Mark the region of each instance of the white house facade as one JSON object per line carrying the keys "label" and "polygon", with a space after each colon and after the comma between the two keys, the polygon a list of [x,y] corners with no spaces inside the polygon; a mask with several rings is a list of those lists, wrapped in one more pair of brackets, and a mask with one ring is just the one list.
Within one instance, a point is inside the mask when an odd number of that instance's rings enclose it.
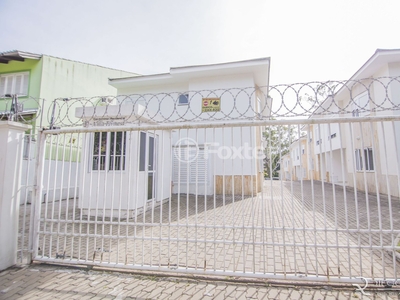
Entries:
{"label": "white house facade", "polygon": [[[334,183],[344,184],[363,191],[378,192],[399,196],[399,188],[400,126],[399,122],[357,122],[357,118],[372,116],[387,116],[396,115],[400,112],[394,108],[400,104],[400,83],[392,78],[400,76],[400,49],[388,50],[378,50],[334,95],[330,96],[324,101],[311,118],[344,117],[353,118],[355,122],[348,123],[314,124],[312,132],[314,139],[312,145],[315,153],[316,171],[313,178]],[[323,111],[329,111],[329,116],[317,114]]]}
{"label": "white house facade", "polygon": [[[148,201],[153,200],[158,202],[168,198],[172,194],[186,194],[207,195],[228,193],[250,195],[260,192],[263,176],[263,166],[262,129],[258,127],[239,127],[229,126],[230,122],[263,118],[270,115],[271,100],[267,98],[270,58],[219,64],[176,68],[171,68],[170,73],[122,78],[110,79],[109,83],[118,90],[117,105],[81,108],[76,111],[76,116],[87,120],[87,126],[98,126],[106,122],[136,123],[137,126],[147,126],[180,125],[185,124],[186,129],[172,129],[138,130],[119,135],[111,132],[104,137],[98,133],[88,136],[85,145],[92,170],[82,170],[85,185],[93,187],[94,181],[101,184],[100,189],[119,185],[110,181],[110,177],[121,182],[121,186],[125,187],[134,181],[138,187],[132,186],[131,190],[121,189],[120,193],[132,193],[130,208],[140,208]],[[102,139],[107,139],[106,143],[111,150],[114,145],[108,139],[124,144],[120,153],[125,153],[126,164],[124,173],[118,170],[115,175],[95,169],[100,160],[107,168],[108,159],[99,157],[102,151],[97,144]],[[82,208],[94,207],[93,198],[82,189],[81,202]],[[97,193],[106,210],[113,209],[109,201],[111,195],[105,193]],[[222,128],[213,128],[207,125],[212,122],[225,124]],[[195,124],[205,124],[204,128],[190,128]],[[120,196],[124,199],[130,199],[124,195]],[[89,171],[94,173],[88,176]]]}

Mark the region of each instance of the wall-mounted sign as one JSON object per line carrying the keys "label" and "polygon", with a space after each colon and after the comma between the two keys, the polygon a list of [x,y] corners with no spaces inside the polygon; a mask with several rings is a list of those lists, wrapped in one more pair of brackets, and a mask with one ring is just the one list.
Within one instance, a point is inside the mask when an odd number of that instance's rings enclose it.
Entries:
{"label": "wall-mounted sign", "polygon": [[220,109],[221,105],[221,99],[219,98],[203,98],[202,101],[202,112],[216,112],[222,110]]}

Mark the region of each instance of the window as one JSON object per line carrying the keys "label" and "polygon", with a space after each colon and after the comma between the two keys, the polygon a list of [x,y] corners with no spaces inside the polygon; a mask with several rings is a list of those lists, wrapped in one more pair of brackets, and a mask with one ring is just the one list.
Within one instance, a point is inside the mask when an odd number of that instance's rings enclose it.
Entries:
{"label": "window", "polygon": [[147,136],[145,132],[140,132],[140,145],[139,164],[139,171],[145,171],[146,161],[146,142]]}
{"label": "window", "polygon": [[373,171],[374,169],[373,155],[373,151],[372,148],[365,148],[364,151],[365,169],[365,170],[369,171]]}
{"label": "window", "polygon": [[362,169],[362,162],[361,151],[360,149],[356,149],[355,152],[355,157],[356,169],[357,171],[361,171]]}
{"label": "window", "polygon": [[189,95],[187,94],[182,94],[179,96],[178,103],[180,105],[187,105],[189,102]]}
{"label": "window", "polygon": [[[364,151],[364,158],[365,170],[368,171],[373,171],[374,169],[373,152],[372,148],[365,148]],[[362,171],[363,169],[363,162],[362,153],[361,149],[357,149],[355,150],[356,170],[358,171]]]}
{"label": "window", "polygon": [[208,163],[207,154],[207,149],[188,146],[184,146],[174,148],[173,167],[173,181],[177,183],[186,184],[187,182],[192,183],[202,183],[207,182],[207,161]]}
{"label": "window", "polygon": [[18,72],[20,73],[16,73],[4,74],[0,75],[0,96],[3,96],[7,94],[17,94],[21,96],[25,96],[28,95],[29,72]]}
{"label": "window", "polygon": [[125,132],[97,132],[94,134],[93,147],[93,161],[92,170],[103,170],[107,171],[112,170],[125,170],[125,156],[126,134]]}

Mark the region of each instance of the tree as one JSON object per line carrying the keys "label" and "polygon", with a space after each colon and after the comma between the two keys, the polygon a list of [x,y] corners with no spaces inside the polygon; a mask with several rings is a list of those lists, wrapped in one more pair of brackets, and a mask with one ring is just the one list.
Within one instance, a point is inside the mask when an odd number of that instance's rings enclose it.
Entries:
{"label": "tree", "polygon": [[273,177],[279,177],[280,163],[281,158],[289,152],[289,148],[292,142],[296,139],[296,135],[297,129],[295,126],[283,125],[273,125],[267,126],[263,135],[266,142],[265,154],[264,163],[264,176],[272,178]]}

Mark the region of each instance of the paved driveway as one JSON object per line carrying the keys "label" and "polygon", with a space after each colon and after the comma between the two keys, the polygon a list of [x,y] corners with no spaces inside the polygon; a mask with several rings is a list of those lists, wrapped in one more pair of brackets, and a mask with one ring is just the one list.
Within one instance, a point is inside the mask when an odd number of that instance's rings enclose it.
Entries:
{"label": "paved driveway", "polygon": [[249,197],[227,195],[217,196],[174,195],[171,200],[159,205],[149,203],[146,213],[127,220],[87,217],[76,207],[74,200],[43,204],[41,218],[46,217],[41,223],[38,259],[72,263],[102,264],[121,267],[165,269],[193,272],[207,271],[230,275],[257,274],[267,274],[267,277],[280,278],[293,276],[315,278],[315,276],[393,278],[400,273],[400,265],[395,256],[392,245],[395,237],[400,233],[400,201],[396,198],[389,199],[383,195],[376,196],[363,194],[350,189],[314,181],[295,182],[277,181],[265,181],[262,193]]}

